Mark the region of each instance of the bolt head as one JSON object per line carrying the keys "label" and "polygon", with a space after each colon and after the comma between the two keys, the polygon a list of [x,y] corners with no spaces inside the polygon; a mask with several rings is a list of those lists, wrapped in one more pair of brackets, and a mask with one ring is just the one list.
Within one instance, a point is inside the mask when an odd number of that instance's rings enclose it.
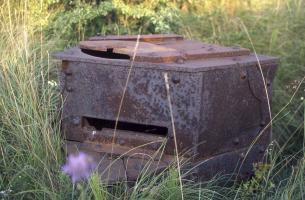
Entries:
{"label": "bolt head", "polygon": [[66,74],[64,75],[71,76],[72,74],[72,70],[69,68],[67,68],[62,71]]}
{"label": "bolt head", "polygon": [[261,147],[259,147],[259,153],[264,153],[265,152],[265,148]]}
{"label": "bolt head", "polygon": [[125,144],[125,140],[121,139],[119,141],[118,139],[118,143],[121,145],[124,145]]}
{"label": "bolt head", "polygon": [[74,89],[70,86],[66,87],[66,89],[68,92],[72,92],[73,90]]}
{"label": "bolt head", "polygon": [[158,143],[154,142],[156,143],[152,143],[151,146],[152,149],[157,150],[158,148]]}
{"label": "bolt head", "polygon": [[75,117],[73,117],[72,120],[72,124],[75,125],[79,125],[81,122],[81,117],[77,116]]}
{"label": "bolt head", "polygon": [[239,138],[235,138],[233,141],[234,146],[235,145],[238,145],[240,142]]}
{"label": "bolt head", "polygon": [[185,61],[181,58],[179,58],[176,62],[179,64],[183,64],[184,62]]}
{"label": "bolt head", "polygon": [[242,80],[246,79],[247,75],[246,72],[242,72],[240,75],[240,77]]}
{"label": "bolt head", "polygon": [[175,76],[172,77],[172,81],[175,85],[176,84],[180,83],[180,81],[179,77]]}

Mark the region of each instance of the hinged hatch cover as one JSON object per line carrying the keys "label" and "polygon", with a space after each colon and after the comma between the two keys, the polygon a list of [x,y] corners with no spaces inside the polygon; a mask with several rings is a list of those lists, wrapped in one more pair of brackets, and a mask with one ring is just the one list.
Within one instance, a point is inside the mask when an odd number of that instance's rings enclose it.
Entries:
{"label": "hinged hatch cover", "polygon": [[93,56],[115,59],[132,59],[135,54],[135,61],[143,62],[164,63],[178,62],[186,60],[204,59],[213,58],[230,57],[248,55],[251,53],[248,49],[237,47],[225,47],[217,45],[212,45],[190,40],[185,40],[182,36],[176,35],[141,35],[139,41],[140,41],[136,49],[137,36],[115,36],[95,37],[91,38],[87,41],[82,41],[79,45],[83,52]]}

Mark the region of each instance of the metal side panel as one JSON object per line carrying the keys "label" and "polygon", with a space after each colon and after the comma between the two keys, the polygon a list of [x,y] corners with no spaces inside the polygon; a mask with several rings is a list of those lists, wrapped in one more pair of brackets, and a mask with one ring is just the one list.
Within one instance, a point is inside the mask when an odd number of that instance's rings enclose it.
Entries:
{"label": "metal side panel", "polygon": [[[63,69],[66,74],[64,90],[63,123],[68,139],[82,141],[88,137],[83,129],[83,117],[115,121],[117,117],[122,96],[127,78],[128,68],[124,67],[116,67],[105,65],[99,65],[90,63],[68,62]],[[120,113],[119,121],[132,123],[142,125],[156,126],[167,129],[167,133],[162,136],[168,137],[168,146],[165,151],[173,153],[173,134],[164,78],[164,71],[159,70],[139,69],[139,68],[131,72],[129,81]],[[194,136],[196,136],[199,128],[199,115],[201,84],[202,78],[201,73],[168,72],[170,80],[170,93],[172,101],[173,113],[176,128],[179,151],[192,149],[194,145]]]}
{"label": "metal side panel", "polygon": [[[254,142],[267,123],[269,118],[269,111],[265,90],[259,70],[256,66],[250,65],[242,65],[234,68],[204,73],[203,78],[201,116],[201,126],[198,144],[200,144],[198,148],[198,156],[204,158],[247,146]],[[266,145],[270,143],[270,129],[266,129],[257,142]],[[264,71],[270,71],[269,75],[265,74],[265,79],[272,82],[276,66],[273,65],[263,66]],[[271,89],[268,85],[269,89],[269,96],[271,93]]]}

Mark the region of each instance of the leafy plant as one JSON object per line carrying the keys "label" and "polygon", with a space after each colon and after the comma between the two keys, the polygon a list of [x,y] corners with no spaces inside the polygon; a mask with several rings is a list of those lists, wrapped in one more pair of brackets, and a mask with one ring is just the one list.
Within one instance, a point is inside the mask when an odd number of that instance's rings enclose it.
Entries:
{"label": "leafy plant", "polygon": [[165,0],[150,1],[146,0],[141,2],[136,1],[112,0],[114,1],[106,0],[104,1],[92,1],[88,2],[84,1],[67,1],[57,2],[54,6],[61,8],[61,12],[57,12],[52,19],[48,31],[48,35],[55,35],[58,37],[68,40],[82,40],[86,37],[94,35],[98,33],[105,34],[125,34],[138,33],[141,28],[142,33],[162,33],[169,32],[175,23],[175,18],[178,12],[174,4],[169,1]]}
{"label": "leafy plant", "polygon": [[254,176],[248,181],[243,183],[242,186],[243,195],[248,196],[248,195],[252,195],[256,193],[265,193],[275,187],[275,184],[271,181],[266,181],[266,178],[265,180],[266,175],[269,171],[271,169],[271,165],[266,163],[254,163],[253,166]]}

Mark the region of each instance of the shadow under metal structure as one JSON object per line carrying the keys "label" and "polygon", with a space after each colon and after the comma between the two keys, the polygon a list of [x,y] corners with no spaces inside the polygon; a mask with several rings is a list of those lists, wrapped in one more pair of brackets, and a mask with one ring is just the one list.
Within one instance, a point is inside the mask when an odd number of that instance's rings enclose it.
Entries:
{"label": "shadow under metal structure", "polygon": [[[267,147],[271,140],[271,128],[264,128],[270,121],[269,105],[271,101],[272,83],[278,63],[278,58],[261,55],[256,56],[247,49],[236,46],[226,47],[189,40],[173,33],[163,35],[142,35],[138,38],[132,35],[116,36],[97,36],[81,42],[78,46],[56,54],[55,58],[62,60],[60,71],[60,84],[64,100],[62,114],[62,130],[66,143],[67,153],[83,151],[94,157],[104,180],[111,182],[121,180],[135,180],[143,169],[152,172],[164,169],[175,160],[175,144],[171,120],[173,116],[179,157],[186,160],[189,165],[182,167],[183,170],[190,167],[194,176],[202,180],[210,178],[216,174],[227,174],[236,173],[239,178],[251,176],[253,163],[262,161]],[[167,91],[163,73],[169,74],[169,95]],[[167,95],[171,96],[172,113],[170,113]],[[110,170],[106,170],[111,162]]]}

